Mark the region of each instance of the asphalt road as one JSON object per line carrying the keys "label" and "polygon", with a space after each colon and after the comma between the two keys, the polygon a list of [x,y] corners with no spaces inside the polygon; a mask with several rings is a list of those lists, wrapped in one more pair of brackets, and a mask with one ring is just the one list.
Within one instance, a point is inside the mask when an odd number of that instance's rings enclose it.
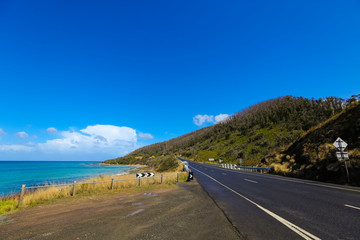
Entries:
{"label": "asphalt road", "polygon": [[265,174],[245,172],[237,170],[224,169],[206,164],[188,161],[196,179],[225,213],[244,238],[253,239],[360,239],[360,188],[349,187],[291,178],[276,176]]}

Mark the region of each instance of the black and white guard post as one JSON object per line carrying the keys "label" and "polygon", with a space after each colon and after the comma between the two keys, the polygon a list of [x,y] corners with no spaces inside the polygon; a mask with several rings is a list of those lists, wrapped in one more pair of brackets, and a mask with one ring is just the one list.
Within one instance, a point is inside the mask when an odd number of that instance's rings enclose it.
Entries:
{"label": "black and white guard post", "polygon": [[138,178],[143,177],[150,177],[154,176],[154,173],[138,173],[137,172],[136,177],[140,177]]}
{"label": "black and white guard post", "polygon": [[347,162],[346,162],[349,158],[349,157],[348,153],[344,151],[348,144],[340,138],[336,138],[338,139],[332,144],[340,151],[337,151],[336,154],[339,161],[344,160],[347,177],[347,182],[350,183],[349,170],[348,172]]}
{"label": "black and white guard post", "polygon": [[188,181],[194,180],[193,179],[193,173],[191,169],[189,169],[188,174]]}

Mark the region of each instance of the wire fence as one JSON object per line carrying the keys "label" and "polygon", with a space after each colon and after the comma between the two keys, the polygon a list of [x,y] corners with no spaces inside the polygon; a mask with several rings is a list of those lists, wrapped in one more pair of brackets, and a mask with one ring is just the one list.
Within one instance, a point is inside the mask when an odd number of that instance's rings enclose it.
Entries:
{"label": "wire fence", "polygon": [[[173,174],[165,175],[161,174],[160,176],[142,177],[138,177],[129,179],[116,179],[112,178],[111,180],[105,181],[93,181],[81,182],[73,181],[72,183],[64,184],[54,184],[34,186],[28,186],[28,187],[24,184],[22,185],[20,194],[19,198],[18,207],[21,207],[23,202],[25,193],[29,191],[34,192],[38,190],[39,189],[54,188],[61,187],[70,187],[72,186],[71,196],[75,196],[76,194],[76,187],[81,186],[93,184],[104,184],[108,183],[111,184],[107,187],[111,190],[113,190],[116,183],[117,182],[126,182],[133,181],[135,186],[142,186],[143,182],[149,183],[151,180],[153,184],[157,183],[162,184],[164,183],[166,178],[172,177],[176,177],[175,182],[179,184],[180,178],[180,173],[175,173],[177,174]],[[160,179],[160,181],[156,181],[156,179]]]}

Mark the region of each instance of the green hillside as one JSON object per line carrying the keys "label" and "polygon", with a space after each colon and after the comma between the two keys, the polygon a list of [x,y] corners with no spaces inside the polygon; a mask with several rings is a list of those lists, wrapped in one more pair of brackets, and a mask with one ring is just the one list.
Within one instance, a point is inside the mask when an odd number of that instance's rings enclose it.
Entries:
{"label": "green hillside", "polygon": [[[256,165],[265,164],[264,157],[275,151],[279,151],[297,139],[308,130],[324,121],[341,112],[347,103],[342,99],[334,97],[329,97],[325,99],[310,99],[299,97],[286,96],[262,102],[245,109],[240,112],[235,114],[225,121],[206,128],[201,129],[167,141],[147,146],[139,149],[125,156],[107,161],[108,163],[119,164],[146,164],[150,166],[168,165],[164,163],[175,156],[181,156],[199,161],[205,161],[209,158],[222,159],[226,162],[230,162],[237,163],[239,158],[243,158],[243,165]],[[167,157],[166,161],[163,159]]]}
{"label": "green hillside", "polygon": [[265,165],[274,167],[275,171],[285,175],[330,182],[342,183],[346,183],[346,175],[344,162],[339,162],[336,157],[336,148],[331,144],[339,137],[349,144],[347,150],[350,156],[349,165],[351,184],[356,185],[360,185],[360,102],[354,102],[341,112],[333,117],[308,131],[282,151],[276,152],[265,157],[262,162]]}

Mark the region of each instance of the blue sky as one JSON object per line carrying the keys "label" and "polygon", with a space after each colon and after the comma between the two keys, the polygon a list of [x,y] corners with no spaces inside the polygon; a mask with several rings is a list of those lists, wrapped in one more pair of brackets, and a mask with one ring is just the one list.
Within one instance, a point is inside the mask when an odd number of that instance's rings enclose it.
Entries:
{"label": "blue sky", "polygon": [[258,102],[280,96],[289,95],[320,98],[330,96],[347,98],[360,91],[360,2],[354,1],[181,1],[0,1],[0,117],[0,160],[100,160],[123,155],[141,146],[169,139],[214,123],[227,115]]}

